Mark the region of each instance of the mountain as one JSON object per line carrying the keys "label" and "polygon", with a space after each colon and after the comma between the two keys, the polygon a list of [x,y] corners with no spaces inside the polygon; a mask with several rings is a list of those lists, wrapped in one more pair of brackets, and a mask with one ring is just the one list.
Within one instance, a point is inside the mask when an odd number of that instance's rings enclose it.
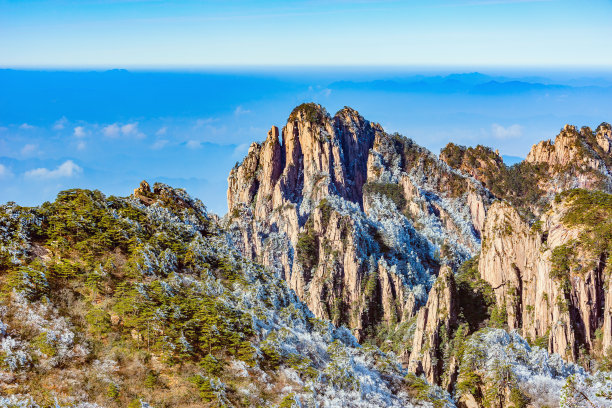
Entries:
{"label": "mountain", "polygon": [[347,106],[332,116],[318,104],[296,106],[281,130],[273,126],[263,143],[253,143],[244,159],[231,170],[228,181],[228,213],[220,219],[183,190],[145,181],[128,197],[106,196],[98,191],[71,189],[39,207],[23,207],[11,202],[0,206],[0,406],[15,407],[163,407],[497,407],[612,407],[612,266],[611,126],[605,123],[594,130],[565,126],[555,140],[536,144],[524,161],[507,167],[498,153],[484,146],[467,147],[450,144],[438,156],[398,134],[389,134]]}
{"label": "mountain", "polygon": [[[583,366],[584,373],[608,368],[612,357],[609,300],[605,292],[610,280],[608,257],[611,238],[607,226],[612,210],[608,205],[611,182],[610,125],[604,123],[595,130],[565,126],[555,141],[538,143],[524,161],[507,167],[498,153],[484,146],[470,148],[450,144],[437,156],[399,134],[389,134],[347,106],[332,116],[318,104],[303,104],[294,109],[282,131],[274,126],[263,143],[253,143],[245,159],[233,168],[228,179],[228,214],[224,220],[236,246],[246,256],[276,271],[318,317],[351,328],[359,342],[376,344],[385,351],[397,353],[405,369],[447,389],[462,406],[491,406],[491,393],[498,392],[500,406],[525,406],[531,401],[542,400],[533,406],[558,405],[562,385],[555,385],[556,395],[545,400],[523,370],[557,379],[579,375],[581,369],[569,363],[550,372],[522,367],[515,358],[506,368],[514,380],[493,386],[490,371],[500,369],[500,361],[475,364],[463,354],[465,346],[493,336],[505,347],[522,347],[525,353],[543,354],[543,349]],[[584,220],[577,216],[586,207],[593,210]],[[609,386],[610,375],[602,374],[603,388]],[[512,332],[510,339],[499,333],[498,328]],[[564,255],[571,255],[571,262],[564,262]]]}
{"label": "mountain", "polygon": [[305,104],[294,109],[282,131],[282,144],[277,127],[271,129],[265,142],[252,144],[246,158],[232,170],[228,179],[228,228],[234,232],[235,242],[244,255],[274,269],[287,280],[290,286],[318,317],[351,327],[359,340],[374,337],[378,326],[400,325],[411,320],[424,303],[441,266],[445,264],[457,266],[477,253],[486,209],[493,197],[476,180],[452,169],[430,152],[403,136],[386,134],[380,125],[367,121],[351,108],[345,108],[332,117],[319,105]]}
{"label": "mountain", "polygon": [[335,328],[328,322],[316,318],[279,277],[263,267],[244,259],[229,245],[226,233],[199,200],[193,199],[182,190],[157,183],[152,190],[144,181],[131,197],[107,197],[98,191],[71,190],[60,193],[55,202],[30,209],[9,203],[0,207],[0,294],[0,407],[120,407],[180,406],[241,407],[268,406],[288,407],[301,406],[401,407],[454,406],[448,394],[420,379],[405,379],[406,372],[392,357],[371,346],[361,347],[346,328]]}

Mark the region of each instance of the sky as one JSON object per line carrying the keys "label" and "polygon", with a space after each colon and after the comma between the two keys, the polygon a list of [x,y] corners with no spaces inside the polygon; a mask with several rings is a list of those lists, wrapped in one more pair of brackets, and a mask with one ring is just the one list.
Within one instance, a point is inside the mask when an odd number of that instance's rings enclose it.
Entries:
{"label": "sky", "polygon": [[243,158],[251,142],[264,140],[271,125],[283,127],[293,107],[305,102],[319,102],[332,114],[346,105],[357,109],[366,119],[381,123],[388,132],[399,132],[436,153],[449,142],[472,146],[483,144],[499,150],[509,165],[524,157],[534,143],[554,137],[565,123],[595,127],[601,122],[612,122],[612,1],[519,0],[397,1],[342,0],[274,1],[211,0],[207,1],[84,0],[0,0],[0,203],[13,200],[23,205],[37,205],[68,188],[97,188],[107,194],[128,195],[143,178],[185,188],[219,215],[226,212],[227,175],[232,166]]}
{"label": "sky", "polygon": [[426,1],[406,0],[258,0],[180,0],[174,1],[148,0],[0,0],[0,64],[6,67],[196,67],[215,65],[300,66],[324,65],[527,66],[589,66],[610,67],[612,63],[609,40],[612,36],[612,0],[430,0]]}

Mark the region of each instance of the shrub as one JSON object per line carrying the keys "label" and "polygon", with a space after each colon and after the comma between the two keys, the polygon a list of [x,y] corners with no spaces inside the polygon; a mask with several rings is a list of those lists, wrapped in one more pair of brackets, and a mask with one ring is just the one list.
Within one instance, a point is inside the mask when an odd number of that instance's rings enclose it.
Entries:
{"label": "shrub", "polygon": [[288,121],[293,121],[297,120],[299,113],[302,113],[306,121],[312,124],[322,124],[327,114],[323,108],[319,105],[315,103],[304,103],[294,108],[289,117]]}
{"label": "shrub", "polygon": [[[313,228],[307,221],[306,230],[298,235],[298,240],[296,246],[297,261],[301,264],[305,271],[309,271],[318,264],[319,256],[319,251],[318,240],[313,230]],[[310,219],[310,223],[313,223]]]}
{"label": "shrub", "polygon": [[365,194],[370,195],[376,194],[383,195],[389,198],[396,206],[400,210],[404,209],[407,203],[402,189],[400,185],[393,183],[371,183],[367,183],[363,186],[363,190]]}
{"label": "shrub", "polygon": [[495,298],[492,287],[485,281],[480,276],[478,269],[479,255],[465,261],[460,267],[456,276],[456,281],[458,304],[458,314],[463,317],[469,325],[471,331],[478,330],[483,324],[487,320],[491,317],[491,313],[495,304]]}

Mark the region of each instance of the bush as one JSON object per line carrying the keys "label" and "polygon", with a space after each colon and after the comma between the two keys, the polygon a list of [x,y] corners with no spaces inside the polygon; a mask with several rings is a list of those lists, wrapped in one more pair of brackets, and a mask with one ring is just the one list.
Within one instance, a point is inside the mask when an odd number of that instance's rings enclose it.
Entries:
{"label": "bush", "polygon": [[292,122],[297,120],[299,112],[303,114],[306,121],[312,124],[319,124],[319,125],[323,123],[327,113],[321,106],[315,103],[304,103],[294,108],[287,120]]}
{"label": "bush", "polygon": [[464,319],[469,325],[471,332],[475,331],[481,328],[490,317],[495,303],[495,298],[492,287],[485,281],[480,276],[478,269],[479,256],[477,255],[461,265],[456,276],[456,281],[458,304],[458,315]]}
{"label": "bush", "polygon": [[404,209],[407,203],[401,186],[397,184],[393,183],[371,183],[367,183],[363,186],[363,190],[365,194],[370,195],[376,194],[383,195],[389,198],[396,206],[400,210]]}
{"label": "bush", "polygon": [[314,233],[311,220],[309,220],[306,225],[306,230],[298,235],[298,240],[296,246],[296,250],[297,260],[305,271],[309,271],[318,264],[319,256],[319,252],[318,239]]}

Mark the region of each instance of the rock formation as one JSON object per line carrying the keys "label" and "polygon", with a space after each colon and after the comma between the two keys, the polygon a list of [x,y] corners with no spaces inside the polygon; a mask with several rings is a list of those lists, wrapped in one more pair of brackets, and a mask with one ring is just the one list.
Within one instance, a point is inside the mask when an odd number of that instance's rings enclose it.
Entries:
{"label": "rock formation", "polygon": [[231,171],[228,181],[228,223],[234,232],[234,240],[245,255],[277,270],[318,317],[331,319],[335,324],[347,324],[359,338],[373,334],[374,327],[382,322],[390,325],[410,319],[427,299],[427,294],[442,264],[457,265],[477,252],[480,244],[479,236],[491,196],[476,180],[452,169],[428,151],[402,136],[386,134],[380,125],[367,121],[351,108],[344,108],[332,117],[319,105],[305,104],[294,109],[282,131],[272,128],[264,142],[253,144],[244,160]]}
{"label": "rock formation", "polygon": [[[243,254],[275,270],[319,318],[329,319],[336,325],[347,325],[360,341],[367,339],[390,345],[406,368],[452,391],[456,385],[461,356],[450,349],[459,330],[464,338],[487,324],[488,315],[465,317],[466,299],[459,299],[454,274],[460,264],[481,251],[477,271],[470,272],[482,278],[469,289],[475,295],[486,289],[506,327],[518,330],[525,338],[575,362],[586,352],[609,347],[612,342],[612,297],[602,289],[608,284],[607,253],[600,244],[595,251],[579,245],[588,228],[581,224],[567,222],[574,196],[566,194],[556,202],[555,194],[577,187],[610,191],[611,125],[601,124],[595,132],[566,125],[555,142],[543,142],[534,146],[526,161],[511,167],[505,166],[498,152],[482,146],[467,148],[451,144],[444,149],[439,158],[403,136],[386,133],[380,125],[368,121],[348,107],[331,116],[321,106],[307,103],[294,109],[282,130],[273,126],[264,142],[252,144],[246,157],[232,169],[228,181],[228,214],[225,220],[235,245]],[[574,259],[569,266],[562,263],[563,253]],[[481,303],[479,311],[486,310],[488,300]]]}
{"label": "rock formation", "polygon": [[583,127],[579,132],[575,126],[567,125],[563,128],[553,143],[549,140],[540,142],[532,148],[526,159],[527,163],[545,165],[547,177],[542,178],[539,183],[544,191],[556,193],[572,188],[600,189],[612,191],[612,159],[609,154],[610,150],[611,133],[609,124],[604,123],[598,127],[597,132],[593,133],[589,127]]}
{"label": "rock formation", "polygon": [[439,383],[443,372],[443,361],[444,349],[449,346],[450,334],[456,323],[457,317],[455,280],[452,270],[448,267],[443,267],[437,280],[430,292],[426,305],[419,310],[417,315],[416,328],[411,351],[408,358],[408,370],[418,374],[424,374],[430,383]]}
{"label": "rock formation", "polygon": [[[584,227],[580,225],[569,225],[563,220],[571,203],[569,198],[553,205],[531,227],[520,217],[517,210],[505,202],[497,202],[490,207],[484,229],[482,251],[480,256],[479,269],[482,278],[492,285],[498,304],[505,312],[509,329],[518,329],[524,337],[534,340],[541,338],[548,344],[548,349],[571,361],[576,361],[581,346],[589,350],[593,349],[596,329],[603,327],[604,333],[607,329],[604,323],[606,295],[604,288],[609,278],[604,271],[608,255],[604,252],[591,253],[575,244],[583,237]],[[608,345],[612,336],[604,334],[604,341]]]}

